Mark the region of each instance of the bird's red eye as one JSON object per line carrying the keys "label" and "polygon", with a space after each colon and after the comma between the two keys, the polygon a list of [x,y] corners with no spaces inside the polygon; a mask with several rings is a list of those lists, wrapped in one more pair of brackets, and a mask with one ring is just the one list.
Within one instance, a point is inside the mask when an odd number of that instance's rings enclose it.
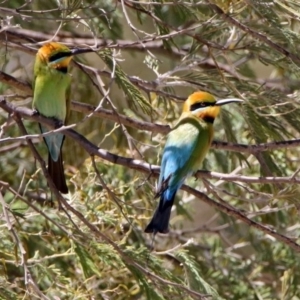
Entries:
{"label": "bird's red eye", "polygon": [[201,101],[203,102],[198,102],[191,105],[190,107],[190,111],[194,111],[200,108],[209,107],[207,106],[212,106],[215,104],[212,102],[205,102]]}

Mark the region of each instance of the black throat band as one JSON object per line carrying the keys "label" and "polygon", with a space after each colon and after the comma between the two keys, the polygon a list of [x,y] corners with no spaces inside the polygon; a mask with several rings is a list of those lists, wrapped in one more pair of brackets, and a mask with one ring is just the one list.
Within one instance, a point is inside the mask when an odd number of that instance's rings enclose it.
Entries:
{"label": "black throat band", "polygon": [[206,116],[203,117],[203,119],[205,122],[213,124],[215,119],[214,117],[206,115]]}
{"label": "black throat band", "polygon": [[56,69],[56,70],[65,74],[68,72],[68,67],[62,66],[58,66]]}

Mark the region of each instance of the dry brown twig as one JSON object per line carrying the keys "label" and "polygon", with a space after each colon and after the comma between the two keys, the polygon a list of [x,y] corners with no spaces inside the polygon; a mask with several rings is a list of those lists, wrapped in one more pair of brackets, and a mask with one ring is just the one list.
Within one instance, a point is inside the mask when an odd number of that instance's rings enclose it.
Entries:
{"label": "dry brown twig", "polygon": [[18,231],[14,229],[14,225],[12,223],[10,219],[9,212],[7,205],[2,195],[2,191],[3,187],[4,186],[0,187],[0,201],[2,208],[8,231],[10,232],[17,247],[18,247],[21,258],[21,260],[19,264],[23,267],[24,271],[24,281],[25,285],[28,290],[33,289],[41,299],[45,300],[49,300],[49,298],[44,295],[39,288],[37,283],[35,281],[27,265],[27,259],[26,257],[27,253],[18,234]]}

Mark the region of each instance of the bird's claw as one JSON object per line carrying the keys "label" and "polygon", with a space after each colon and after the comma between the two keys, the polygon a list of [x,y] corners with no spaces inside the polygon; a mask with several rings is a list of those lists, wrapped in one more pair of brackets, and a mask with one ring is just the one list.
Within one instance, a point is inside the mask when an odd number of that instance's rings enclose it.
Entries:
{"label": "bird's claw", "polygon": [[55,129],[62,127],[64,125],[63,121],[59,120],[55,118],[52,118],[52,119],[54,122]]}
{"label": "bird's claw", "polygon": [[39,111],[35,109],[33,109],[32,112],[32,116],[35,116],[40,115]]}

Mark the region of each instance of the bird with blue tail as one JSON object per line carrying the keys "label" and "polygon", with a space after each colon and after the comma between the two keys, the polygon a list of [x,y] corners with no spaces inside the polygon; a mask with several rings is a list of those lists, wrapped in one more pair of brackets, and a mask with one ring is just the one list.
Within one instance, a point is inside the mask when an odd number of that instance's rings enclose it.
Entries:
{"label": "bird with blue tail", "polygon": [[214,135],[213,124],[215,119],[219,114],[221,105],[237,102],[242,102],[242,100],[234,98],[228,99],[216,100],[214,96],[206,92],[199,91],[190,95],[184,104],[182,114],[178,122],[168,135],[162,157],[157,196],[160,197],[158,206],[150,222],[145,229],[146,233],[169,233],[169,221],[176,194],[184,182],[187,176],[194,174],[201,166],[204,159],[210,147]]}

